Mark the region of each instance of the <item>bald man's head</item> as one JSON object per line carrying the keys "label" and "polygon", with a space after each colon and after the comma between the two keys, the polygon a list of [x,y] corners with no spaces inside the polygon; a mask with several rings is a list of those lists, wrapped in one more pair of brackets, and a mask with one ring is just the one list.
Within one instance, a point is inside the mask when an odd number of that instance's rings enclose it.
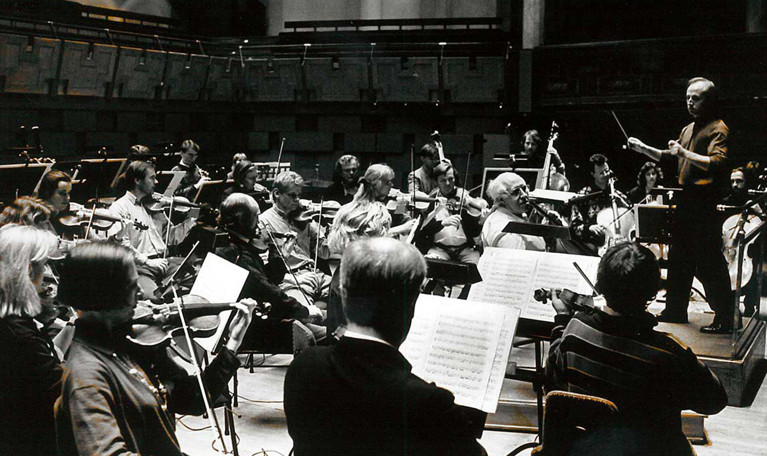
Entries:
{"label": "bald man's head", "polygon": [[414,311],[414,305],[426,274],[426,263],[420,252],[412,245],[389,238],[382,237],[357,241],[347,246],[341,261],[340,269],[342,301],[344,310],[349,321],[361,326],[373,328],[389,342],[397,347],[404,340],[409,330]]}

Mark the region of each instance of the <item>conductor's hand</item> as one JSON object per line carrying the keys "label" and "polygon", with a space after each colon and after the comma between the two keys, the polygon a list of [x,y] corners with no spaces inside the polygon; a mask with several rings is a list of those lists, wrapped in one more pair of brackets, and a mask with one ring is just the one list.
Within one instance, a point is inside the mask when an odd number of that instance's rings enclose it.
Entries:
{"label": "conductor's hand", "polygon": [[167,271],[168,267],[168,261],[163,258],[157,258],[155,259],[148,259],[144,265],[155,277],[162,276]]}
{"label": "conductor's hand", "polygon": [[456,228],[460,227],[461,221],[461,216],[457,214],[448,217],[442,220],[442,226],[445,227],[451,226],[455,228]]}
{"label": "conductor's hand", "polygon": [[236,353],[244,338],[251,321],[253,312],[258,305],[257,301],[249,298],[245,298],[234,305],[236,312],[229,326],[230,337],[226,345],[232,352]]}
{"label": "conductor's hand", "polygon": [[678,142],[674,140],[670,140],[668,143],[668,148],[665,152],[672,156],[684,157],[685,150]]}
{"label": "conductor's hand", "polygon": [[645,150],[647,149],[647,147],[643,142],[636,138],[632,137],[630,137],[627,142],[629,149],[633,150],[633,151],[641,153]]}

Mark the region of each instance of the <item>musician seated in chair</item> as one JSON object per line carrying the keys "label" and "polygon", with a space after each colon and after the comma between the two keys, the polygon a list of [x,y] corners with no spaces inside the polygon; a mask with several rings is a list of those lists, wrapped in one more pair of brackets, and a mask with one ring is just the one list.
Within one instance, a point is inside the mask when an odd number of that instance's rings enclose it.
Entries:
{"label": "musician seated in chair", "polygon": [[727,405],[727,394],[717,377],[687,348],[668,335],[653,329],[657,322],[656,318],[646,311],[648,302],[654,299],[659,288],[660,271],[653,253],[643,246],[626,242],[610,247],[602,257],[598,268],[596,288],[603,294],[606,304],[605,308],[578,312],[572,315],[569,307],[557,298],[553,301],[557,313],[546,370],[549,388],[598,396],[614,402],[619,409],[617,425],[591,431],[575,443],[570,454],[613,455],[694,455],[682,431],[680,411],[690,409],[702,414],[716,414]]}
{"label": "musician seated in chair", "polygon": [[317,268],[315,258],[327,257],[328,253],[322,229],[316,221],[302,221],[297,219],[300,213],[300,198],[304,182],[303,178],[297,173],[292,171],[285,171],[275,177],[271,196],[274,205],[260,216],[267,238],[273,239],[278,248],[285,253],[284,257],[288,271],[279,288],[308,308],[315,305],[325,311],[330,288],[331,277]]}
{"label": "musician seated in chair", "polygon": [[408,178],[408,192],[419,191],[423,192],[427,194],[437,187],[436,177],[434,175],[434,169],[440,162],[439,150],[437,144],[433,141],[427,143],[420,149],[419,154],[421,165],[419,168],[409,173]]}
{"label": "musician seated in chair", "polygon": [[435,167],[434,172],[438,187],[428,196],[440,199],[437,203],[433,203],[427,211],[428,215],[416,236],[416,244],[427,258],[431,258],[476,264],[480,256],[473,239],[480,235],[481,228],[479,223],[482,212],[487,205],[485,201],[471,196],[462,188],[456,187],[456,173],[452,165],[448,163],[441,163]]}
{"label": "musician seated in chair", "polygon": [[323,193],[325,201],[336,201],[343,205],[352,201],[359,187],[360,163],[356,156],[347,154],[342,156],[336,161],[334,171],[334,183],[328,186]]}
{"label": "musician seated in chair", "polygon": [[[578,192],[580,196],[600,192],[581,204],[572,205],[570,221],[570,227],[574,239],[589,244],[593,249],[595,254],[597,248],[605,244],[607,227],[599,223],[597,219],[600,212],[611,207],[611,199],[609,182],[613,175],[606,157],[601,154],[593,154],[589,160],[589,165],[593,179],[593,185],[588,185]],[[624,208],[631,207],[628,198],[622,193],[616,189],[617,206]]]}
{"label": "musician seated in chair", "polygon": [[246,159],[238,162],[233,168],[233,175],[234,183],[223,192],[223,199],[234,193],[241,193],[246,194],[254,198],[263,212],[272,206],[269,200],[269,192],[267,188],[257,182],[259,174],[259,172],[256,164]]}
{"label": "musician seated in chair", "polygon": [[398,350],[409,331],[421,285],[426,275],[426,263],[415,247],[390,238],[381,237],[353,242],[346,248],[340,268],[343,309],[349,321],[348,330],[336,345],[329,347],[311,347],[295,358],[285,375],[284,404],[289,434],[293,439],[296,456],[351,455],[421,455],[481,455],[485,452],[475,439],[484,425],[484,415],[475,410],[457,406],[451,393],[413,375],[409,363]]}
{"label": "musician seated in chair", "polygon": [[115,201],[109,208],[110,213],[120,218],[140,223],[146,229],[140,229],[129,223],[115,223],[108,232],[110,238],[121,239],[122,244],[133,250],[139,277],[139,285],[145,297],[151,297],[161,281],[168,277],[182,263],[179,257],[169,257],[166,239],[170,240],[169,244],[174,245],[180,243],[195,223],[193,218],[188,218],[182,222],[166,230],[172,222],[161,212],[156,214],[150,213],[146,206],[154,193],[157,182],[154,165],[148,162],[137,160],[130,163],[122,178],[127,189],[125,195]]}
{"label": "musician seated in chair", "polygon": [[[258,228],[260,211],[257,203],[251,196],[240,193],[234,193],[226,198],[221,204],[218,218],[219,228],[225,230],[229,235],[229,245],[215,250],[217,255],[247,270],[249,274],[239,298],[250,298],[271,304],[269,320],[297,319],[306,324],[318,339],[324,335],[324,330],[310,323],[322,321],[323,312],[315,305],[306,306],[284,292],[278,285],[283,281],[287,270],[273,243],[264,241],[264,237]],[[269,261],[265,263],[261,256],[266,256]],[[259,334],[258,338],[267,339]],[[259,326],[263,333],[263,325]]]}
{"label": "musician seated in chair", "polygon": [[[77,308],[80,312],[63,382],[62,394],[55,408],[58,455],[99,455],[103,456],[133,454],[179,456],[183,454],[175,435],[176,413],[199,415],[206,411],[197,379],[172,360],[172,348],[138,349],[131,347],[126,338],[132,331],[132,321],[137,304],[138,278],[131,251],[120,245],[98,242],[76,247],[62,265],[59,298],[66,304]],[[208,397],[219,398],[240,364],[236,355],[256,307],[256,301],[246,299],[235,304],[235,314],[228,327],[228,340],[201,375]]]}
{"label": "musician seated in chair", "polygon": [[176,196],[181,196],[185,197],[191,201],[195,198],[197,192],[204,182],[210,180],[207,174],[200,169],[197,163],[200,151],[200,146],[190,139],[187,139],[181,143],[181,159],[180,163],[172,168],[172,171],[184,171],[185,174],[174,194]]}
{"label": "musician seated in chair", "polygon": [[524,234],[504,232],[503,229],[511,222],[527,223],[530,210],[529,201],[529,189],[525,181],[517,173],[507,172],[501,174],[488,184],[487,193],[493,201],[491,212],[482,226],[481,237],[483,247],[496,247],[525,250],[540,251],[546,251],[546,242],[542,237]]}

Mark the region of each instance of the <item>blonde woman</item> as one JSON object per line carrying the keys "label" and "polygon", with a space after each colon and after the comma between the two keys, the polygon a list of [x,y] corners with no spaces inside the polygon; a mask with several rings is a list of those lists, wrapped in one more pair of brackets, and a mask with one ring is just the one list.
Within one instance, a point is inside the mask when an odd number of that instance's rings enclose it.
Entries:
{"label": "blonde woman", "polygon": [[56,450],[53,405],[60,393],[61,365],[62,355],[72,338],[73,328],[67,325],[52,341],[41,329],[42,325],[34,319],[43,311],[39,295],[43,273],[49,255],[56,249],[57,239],[53,234],[32,226],[10,224],[0,228],[0,373],[0,454],[56,455]]}

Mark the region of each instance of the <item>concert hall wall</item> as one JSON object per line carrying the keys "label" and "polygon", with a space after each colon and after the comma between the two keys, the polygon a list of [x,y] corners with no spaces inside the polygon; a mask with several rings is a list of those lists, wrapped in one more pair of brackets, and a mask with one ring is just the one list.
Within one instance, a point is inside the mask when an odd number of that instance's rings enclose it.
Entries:
{"label": "concert hall wall", "polygon": [[765,112],[767,63],[758,56],[767,55],[767,40],[761,34],[538,47],[533,50],[532,81],[532,113],[518,113],[519,53],[513,50],[508,57],[446,57],[440,62],[437,57],[379,57],[369,66],[366,57],[296,59],[233,59],[128,48],[49,39],[0,33],[0,152],[31,141],[18,127],[39,126],[41,142],[49,156],[77,155],[97,146],[111,146],[119,156],[135,143],[150,144],[193,138],[203,147],[203,161],[226,163],[234,152],[246,151],[258,161],[275,160],[281,137],[287,138],[284,160],[309,179],[314,178],[319,163],[319,180],[331,179],[333,159],[344,153],[360,153],[363,164],[384,160],[397,170],[397,186],[410,166],[409,145],[419,147],[434,128],[442,132],[446,149],[463,171],[467,152],[472,151],[471,175],[480,176],[482,166],[496,166],[492,155],[518,150],[518,137],[528,128],[538,128],[546,138],[552,118],[561,126],[557,145],[576,183],[589,177],[582,165],[593,152],[607,153],[624,185],[630,188],[642,158],[619,150],[625,140],[609,110],[614,110],[629,134],[660,147],[690,121],[684,109],[684,85],[689,76],[710,76],[721,88],[723,113],[733,132],[732,150],[739,161],[762,157]]}

